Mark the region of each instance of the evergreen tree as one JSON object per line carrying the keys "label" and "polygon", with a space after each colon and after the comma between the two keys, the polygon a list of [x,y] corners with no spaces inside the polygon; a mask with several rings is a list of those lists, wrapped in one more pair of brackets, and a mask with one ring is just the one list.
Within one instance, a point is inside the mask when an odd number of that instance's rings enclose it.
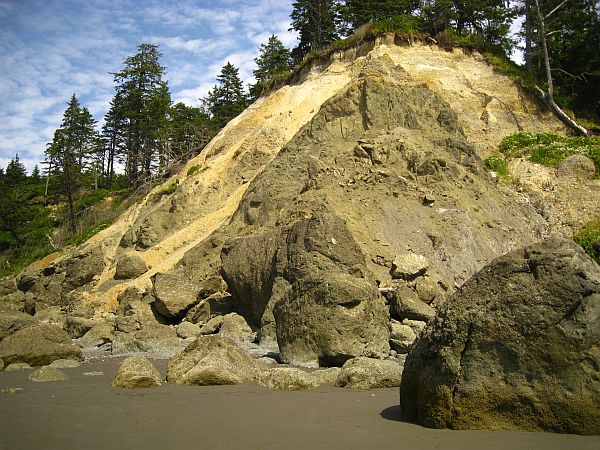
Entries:
{"label": "evergreen tree", "polygon": [[340,23],[339,10],[339,2],[332,0],[298,0],[292,3],[292,12],[290,16],[292,20],[290,30],[296,30],[299,34],[299,43],[297,47],[292,50],[292,56],[296,62],[300,62],[306,54],[312,51],[324,48],[339,38],[339,27]]}
{"label": "evergreen tree", "polygon": [[253,72],[256,79],[256,84],[250,86],[250,94],[252,98],[258,98],[265,87],[274,78],[287,76],[290,73],[292,64],[291,53],[282,43],[277,36],[272,35],[266,44],[261,44],[259,51],[261,52],[258,57],[254,59],[258,67]]}
{"label": "evergreen tree", "polygon": [[41,182],[41,175],[40,170],[37,164],[34,167],[30,176],[30,182],[34,184],[37,184]]}
{"label": "evergreen tree", "polygon": [[362,25],[372,22],[376,22],[394,18],[398,16],[412,14],[419,5],[419,0],[347,0],[345,6],[342,10],[342,15],[344,19],[349,25],[350,30],[354,31]]}
{"label": "evergreen tree", "polygon": [[213,87],[205,101],[207,107],[210,112],[212,120],[215,125],[218,129],[222,128],[232,119],[238,116],[248,105],[248,98],[244,91],[243,84],[239,77],[239,70],[228,61],[217,78],[218,84]]}
{"label": "evergreen tree", "polygon": [[4,174],[0,179],[0,231],[5,231],[10,235],[18,247],[22,246],[24,242],[23,236],[26,223],[32,216],[32,211],[28,206],[24,198],[24,186],[27,181],[27,176],[25,167],[20,161],[18,153],[9,163]]}
{"label": "evergreen tree", "polygon": [[76,194],[82,184],[82,174],[92,153],[96,151],[99,139],[98,134],[94,127],[96,123],[86,107],[82,107],[74,94],[70,100],[64,113],[60,128],[55,131],[52,142],[47,145],[46,153],[53,174],[60,176],[62,192],[67,198],[68,220],[71,231],[75,234],[76,228],[76,222],[74,204]]}
{"label": "evergreen tree", "polygon": [[200,108],[191,107],[179,102],[171,107],[170,114],[171,122],[169,134],[170,134],[171,150],[174,158],[187,157],[191,157],[198,153],[207,144],[211,134],[210,120],[207,114]]}
{"label": "evergreen tree", "polygon": [[21,163],[18,152],[13,159],[8,163],[4,176],[5,184],[10,188],[15,187],[27,180],[27,176],[26,169],[23,163]]}
{"label": "evergreen tree", "polygon": [[119,130],[120,138],[124,140],[126,151],[125,160],[126,170],[130,185],[136,184],[142,176],[150,176],[157,159],[161,159],[165,146],[165,140],[164,131],[167,125],[170,102],[170,95],[167,82],[162,79],[165,69],[159,62],[160,54],[156,45],[146,43],[138,45],[138,52],[134,55],[125,59],[123,70],[114,74],[119,108],[119,118],[125,126]]}
{"label": "evergreen tree", "polygon": [[110,102],[110,107],[104,118],[104,124],[102,128],[101,137],[103,148],[103,165],[102,169],[103,177],[103,186],[110,189],[112,186],[113,179],[115,172],[114,165],[117,158],[124,155],[124,162],[126,162],[127,122],[124,113],[124,106],[123,97],[117,93]]}

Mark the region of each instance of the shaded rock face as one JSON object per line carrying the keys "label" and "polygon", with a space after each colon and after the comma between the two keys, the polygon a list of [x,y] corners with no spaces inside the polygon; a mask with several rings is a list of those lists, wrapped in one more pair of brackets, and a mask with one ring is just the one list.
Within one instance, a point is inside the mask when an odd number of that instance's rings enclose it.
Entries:
{"label": "shaded rock face", "polygon": [[155,298],[154,305],[156,311],[168,320],[179,320],[186,316],[187,311],[197,303],[197,297],[200,287],[185,277],[176,273],[157,273],[152,277],[153,287],[152,293]]}
{"label": "shaded rock face", "polygon": [[600,277],[600,267],[593,261],[572,241],[549,239],[498,258],[473,277],[444,305],[407,358],[401,386],[401,408],[405,418],[429,427],[470,428],[499,428],[587,434],[600,433]]}
{"label": "shaded rock face", "polygon": [[242,352],[232,341],[216,336],[211,335],[198,338],[170,360],[167,371],[167,381],[172,383],[194,385],[229,385],[255,381],[264,369],[261,364],[253,360]]}
{"label": "shaded rock face", "polygon": [[349,358],[360,355],[380,356],[389,352],[387,341],[387,313],[383,298],[379,294],[374,281],[368,277],[363,255],[343,221],[335,215],[325,212],[308,219],[303,219],[288,227],[271,231],[264,234],[235,240],[224,247],[222,255],[223,275],[234,298],[260,329],[261,341],[273,336],[275,331],[283,360],[296,363],[314,365],[340,365]]}
{"label": "shaded rock face", "polygon": [[81,350],[71,342],[71,339],[65,331],[55,326],[43,323],[39,323],[21,329],[0,342],[0,357],[6,365],[19,362],[27,363],[33,366],[42,366],[47,365],[57,359],[81,359]]}
{"label": "shaded rock face", "polygon": [[125,359],[120,366],[112,383],[112,387],[131,388],[141,388],[161,385],[161,376],[159,371],[148,359],[140,355],[135,355]]}

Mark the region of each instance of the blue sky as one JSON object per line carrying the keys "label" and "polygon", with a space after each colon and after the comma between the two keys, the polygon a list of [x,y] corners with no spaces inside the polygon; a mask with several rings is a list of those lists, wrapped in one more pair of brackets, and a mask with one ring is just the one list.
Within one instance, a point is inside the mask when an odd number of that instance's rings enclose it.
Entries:
{"label": "blue sky", "polygon": [[296,36],[288,31],[292,0],[223,0],[217,1],[195,0],[168,1],[122,0],[0,0],[0,167],[4,168],[17,152],[29,171],[42,160],[45,147],[60,124],[68,100],[74,92],[83,105],[87,106],[97,120],[101,120],[114,93],[113,72],[119,71],[125,58],[135,54],[138,43],[147,42],[159,45],[173,100],[196,106],[214,84],[222,66],[228,61],[239,67],[241,78],[246,82],[252,81],[252,72],[260,43],[265,43],[271,34],[276,34],[287,47],[296,46]]}

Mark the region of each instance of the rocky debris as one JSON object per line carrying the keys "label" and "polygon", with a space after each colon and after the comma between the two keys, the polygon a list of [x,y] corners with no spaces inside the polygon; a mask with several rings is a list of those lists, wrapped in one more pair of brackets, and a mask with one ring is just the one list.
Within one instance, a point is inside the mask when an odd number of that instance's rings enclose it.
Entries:
{"label": "rocky debris", "polygon": [[82,348],[93,348],[100,347],[106,344],[111,344],[115,337],[115,330],[112,324],[105,322],[100,322],[95,325],[80,338],[74,341]]}
{"label": "rocky debris", "polygon": [[426,304],[431,305],[438,296],[440,296],[440,289],[437,283],[430,277],[419,277],[416,282],[415,289],[417,293],[420,300]]}
{"label": "rocky debris", "polygon": [[142,388],[161,385],[161,376],[158,370],[148,359],[141,355],[135,355],[125,359],[121,364],[112,383],[112,387],[131,388]]}
{"label": "rocky debris", "polygon": [[55,368],[59,369],[68,368],[75,368],[80,366],[81,365],[79,361],[74,360],[70,359],[60,359],[52,362],[49,366]]}
{"label": "rocky debris", "polygon": [[175,329],[178,337],[183,338],[181,339],[193,338],[197,337],[201,335],[200,328],[197,324],[190,323],[185,321],[175,326]]}
{"label": "rocky debris", "polygon": [[95,277],[101,274],[105,267],[104,255],[100,246],[91,248],[84,249],[62,262],[60,270],[64,270],[65,275],[64,282],[63,291],[68,292],[85,285],[93,281]]}
{"label": "rocky debris", "polygon": [[23,328],[36,324],[37,320],[32,317],[32,316],[22,312],[16,311],[11,311],[9,312],[4,312],[0,313],[0,341],[6,337],[10,335]]}
{"label": "rocky debris", "polygon": [[418,341],[406,360],[401,389],[401,408],[405,418],[428,427],[461,429],[478,428],[533,430],[585,434],[600,434],[600,385],[597,374],[600,366],[600,355],[597,350],[600,340],[600,267],[593,261],[572,241],[553,238],[510,253],[496,259],[464,284],[443,307]]}
{"label": "rocky debris", "polygon": [[40,310],[36,310],[34,317],[38,321],[57,326],[62,329],[64,329],[66,324],[66,314],[60,306],[50,306]]}
{"label": "rocky debris", "polygon": [[19,291],[9,293],[4,296],[0,295],[0,313],[24,312],[31,315],[35,312],[34,296],[30,293],[24,293]]}
{"label": "rocky debris", "polygon": [[6,366],[4,370],[7,372],[25,370],[32,370],[33,368],[32,366],[26,363],[11,363]]}
{"label": "rocky debris", "polygon": [[224,316],[217,316],[209,320],[200,330],[200,334],[205,335],[218,333],[222,337],[227,338],[240,345],[248,345],[256,340],[256,332],[254,332],[243,317],[235,313],[231,313]]}
{"label": "rocky debris", "polygon": [[408,353],[417,336],[413,329],[407,325],[402,324],[394,320],[390,321],[390,345],[391,349],[396,351],[399,354],[404,354]]}
{"label": "rocky debris", "polygon": [[180,350],[180,343],[175,328],[171,326],[157,324],[145,326],[141,329],[134,332],[117,332],[112,343],[112,353],[116,355],[121,354],[135,352],[147,352],[155,355],[164,356],[171,356]]}
{"label": "rocky debris", "polygon": [[347,361],[342,367],[336,381],[336,386],[354,389],[368,389],[394,387],[400,386],[402,370],[402,366],[397,361],[391,360],[381,360],[363,357],[358,357]]}
{"label": "rocky debris", "polygon": [[197,324],[202,324],[207,323],[211,316],[211,309],[209,301],[202,301],[188,310],[186,315],[185,320],[190,323]]}
{"label": "rocky debris", "polygon": [[76,316],[66,316],[64,327],[65,330],[69,335],[72,339],[76,339],[80,338],[84,335],[96,325],[97,321],[88,318]]}
{"label": "rocky debris", "polygon": [[168,364],[167,381],[172,383],[194,385],[213,385],[236,384],[247,382],[253,382],[257,380],[261,372],[265,370],[262,365],[244,354],[233,342],[216,335],[211,335],[198,338],[181,352],[173,357]]}
{"label": "rocky debris", "polygon": [[593,161],[585,155],[579,154],[573,154],[564,159],[559,165],[557,171],[558,177],[565,178],[571,178],[583,180],[590,180],[594,178],[596,173],[596,169]]}
{"label": "rocky debris", "polygon": [[153,304],[157,312],[169,320],[180,320],[184,318],[189,309],[198,302],[197,297],[200,287],[188,279],[184,276],[177,273],[157,273],[152,278],[153,287],[152,292],[155,299]]}
{"label": "rocky debris", "polygon": [[28,377],[29,381],[42,382],[69,381],[69,377],[64,372],[59,369],[55,367],[48,366],[44,366],[32,372]]}
{"label": "rocky debris", "polygon": [[422,321],[406,319],[405,319],[400,322],[404,325],[409,326],[414,332],[417,336],[418,337],[424,330],[427,324],[426,322]]}
{"label": "rocky debris", "polygon": [[419,277],[424,275],[429,267],[429,261],[425,256],[412,253],[403,253],[405,254],[396,255],[392,263],[392,267],[390,271],[390,274],[393,279],[401,279],[411,281]]}
{"label": "rocky debris", "polygon": [[81,359],[81,350],[72,343],[68,334],[63,330],[55,326],[43,323],[39,323],[21,329],[10,335],[0,342],[0,357],[4,360],[5,364],[9,364],[17,362],[24,362],[34,366],[42,366],[47,365],[57,359]]}
{"label": "rocky debris", "polygon": [[125,253],[118,258],[116,265],[116,269],[114,279],[119,280],[135,279],[142,275],[148,271],[148,267],[144,261],[140,257],[137,253]]}
{"label": "rocky debris", "polygon": [[297,391],[314,389],[319,386],[318,380],[312,374],[300,369],[292,367],[275,367],[277,368],[272,368],[263,373],[258,380],[258,385],[274,390]]}
{"label": "rocky debris", "polygon": [[420,300],[416,292],[406,286],[400,286],[396,291],[391,302],[393,311],[397,317],[401,320],[407,319],[426,322],[435,316],[436,312],[434,308]]}
{"label": "rocky debris", "polygon": [[4,278],[0,278],[0,298],[4,297],[10,294],[17,292],[17,286],[15,278],[11,277],[2,277]]}

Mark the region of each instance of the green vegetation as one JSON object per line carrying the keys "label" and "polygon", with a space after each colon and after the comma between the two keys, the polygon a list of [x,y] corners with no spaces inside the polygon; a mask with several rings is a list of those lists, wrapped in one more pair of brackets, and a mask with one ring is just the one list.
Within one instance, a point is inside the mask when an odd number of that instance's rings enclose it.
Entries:
{"label": "green vegetation", "polygon": [[489,171],[496,172],[499,178],[505,180],[508,178],[508,165],[505,158],[500,154],[497,153],[490,156],[484,160],[484,164]]}
{"label": "green vegetation", "polygon": [[600,138],[594,137],[572,137],[546,133],[525,133],[523,132],[505,137],[499,145],[499,150],[507,158],[511,158],[526,157],[533,162],[553,167],[557,167],[564,158],[577,153],[585,155],[594,162],[596,169],[596,176],[600,178]]}
{"label": "green vegetation", "polygon": [[171,184],[161,189],[154,194],[154,197],[157,199],[165,195],[170,195],[174,193],[177,189],[178,185],[177,183],[171,183]]}
{"label": "green vegetation", "polygon": [[585,225],[574,237],[575,242],[581,246],[586,252],[600,264],[600,216]]}
{"label": "green vegetation", "polygon": [[69,238],[68,244],[77,246],[84,243],[96,234],[104,229],[109,227],[113,223],[114,219],[106,219],[99,222],[87,228],[80,233],[75,235],[70,239]]}
{"label": "green vegetation", "polygon": [[188,169],[187,174],[188,176],[192,176],[193,175],[199,171],[201,166],[199,165],[193,165]]}

